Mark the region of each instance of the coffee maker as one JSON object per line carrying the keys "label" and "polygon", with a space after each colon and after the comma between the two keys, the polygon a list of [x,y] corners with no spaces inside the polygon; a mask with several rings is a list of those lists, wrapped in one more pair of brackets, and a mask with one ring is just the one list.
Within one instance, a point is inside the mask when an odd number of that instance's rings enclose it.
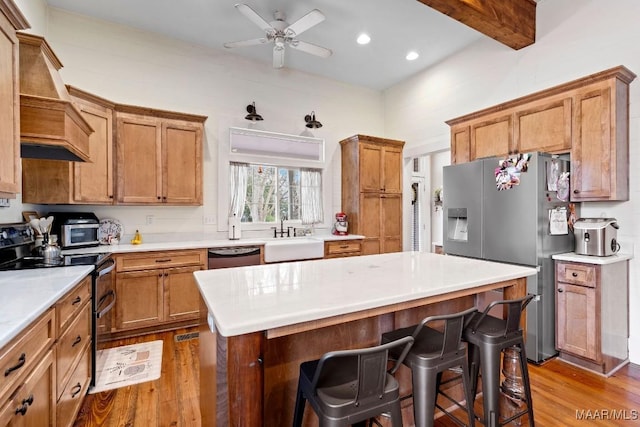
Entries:
{"label": "coffee maker", "polygon": [[347,216],[344,212],[339,212],[335,214],[336,220],[333,227],[332,234],[337,235],[346,235],[349,233],[347,232],[348,228]]}

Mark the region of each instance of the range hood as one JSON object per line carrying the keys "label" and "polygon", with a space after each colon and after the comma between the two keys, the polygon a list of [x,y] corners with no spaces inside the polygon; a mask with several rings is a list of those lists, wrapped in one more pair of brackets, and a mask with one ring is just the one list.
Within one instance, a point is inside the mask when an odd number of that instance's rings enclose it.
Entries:
{"label": "range hood", "polygon": [[74,161],[89,161],[89,135],[94,131],[73,104],[58,71],[63,66],[43,37],[24,33],[16,33],[19,40],[20,66],[20,101],[21,157],[28,158]]}

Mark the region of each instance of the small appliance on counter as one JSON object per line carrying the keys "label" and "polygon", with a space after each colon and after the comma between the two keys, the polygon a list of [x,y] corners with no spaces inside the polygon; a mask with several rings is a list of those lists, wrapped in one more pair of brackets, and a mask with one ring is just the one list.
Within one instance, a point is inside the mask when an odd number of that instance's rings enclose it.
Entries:
{"label": "small appliance on counter", "polygon": [[597,256],[602,257],[614,255],[620,250],[620,245],[617,241],[617,231],[619,227],[615,218],[579,218],[574,225],[575,241],[575,253],[579,255]]}
{"label": "small appliance on counter", "polygon": [[62,249],[99,246],[99,232],[100,222],[94,213],[88,212],[52,212],[47,215],[53,216],[54,220],[51,229],[51,234],[55,234],[59,236],[58,242]]}
{"label": "small appliance on counter", "polygon": [[335,214],[336,220],[333,227],[332,234],[337,235],[348,235],[348,225],[347,216],[344,212],[339,212]]}
{"label": "small appliance on counter", "polygon": [[235,214],[229,217],[228,227],[228,236],[229,240],[237,240],[241,238],[241,219]]}

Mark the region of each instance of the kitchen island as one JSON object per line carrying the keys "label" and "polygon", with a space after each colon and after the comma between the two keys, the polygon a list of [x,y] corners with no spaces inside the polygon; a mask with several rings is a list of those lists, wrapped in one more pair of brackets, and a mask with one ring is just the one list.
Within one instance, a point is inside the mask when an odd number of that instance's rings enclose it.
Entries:
{"label": "kitchen island", "polygon": [[[414,324],[426,315],[459,311],[478,304],[478,295],[501,288],[505,298],[517,298],[526,293],[526,277],[536,274],[536,269],[458,257],[416,252],[402,252],[386,254],[194,272],[202,296],[200,359],[202,426],[253,426],[290,425],[294,406],[299,363],[313,359],[330,350],[364,347],[378,344],[381,334],[398,327]],[[305,417],[306,423],[314,422],[313,417]]]}

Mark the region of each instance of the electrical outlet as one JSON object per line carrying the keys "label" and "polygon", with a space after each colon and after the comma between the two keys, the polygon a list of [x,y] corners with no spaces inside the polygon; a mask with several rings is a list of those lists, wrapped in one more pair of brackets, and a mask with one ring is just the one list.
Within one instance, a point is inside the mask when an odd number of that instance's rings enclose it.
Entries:
{"label": "electrical outlet", "polygon": [[153,225],[154,221],[154,216],[152,215],[147,215],[146,218],[146,225]]}
{"label": "electrical outlet", "polygon": [[214,215],[207,215],[203,216],[203,224],[206,225],[215,225],[216,223],[216,216]]}
{"label": "electrical outlet", "polygon": [[0,198],[0,207],[10,207],[10,199],[6,198]]}

